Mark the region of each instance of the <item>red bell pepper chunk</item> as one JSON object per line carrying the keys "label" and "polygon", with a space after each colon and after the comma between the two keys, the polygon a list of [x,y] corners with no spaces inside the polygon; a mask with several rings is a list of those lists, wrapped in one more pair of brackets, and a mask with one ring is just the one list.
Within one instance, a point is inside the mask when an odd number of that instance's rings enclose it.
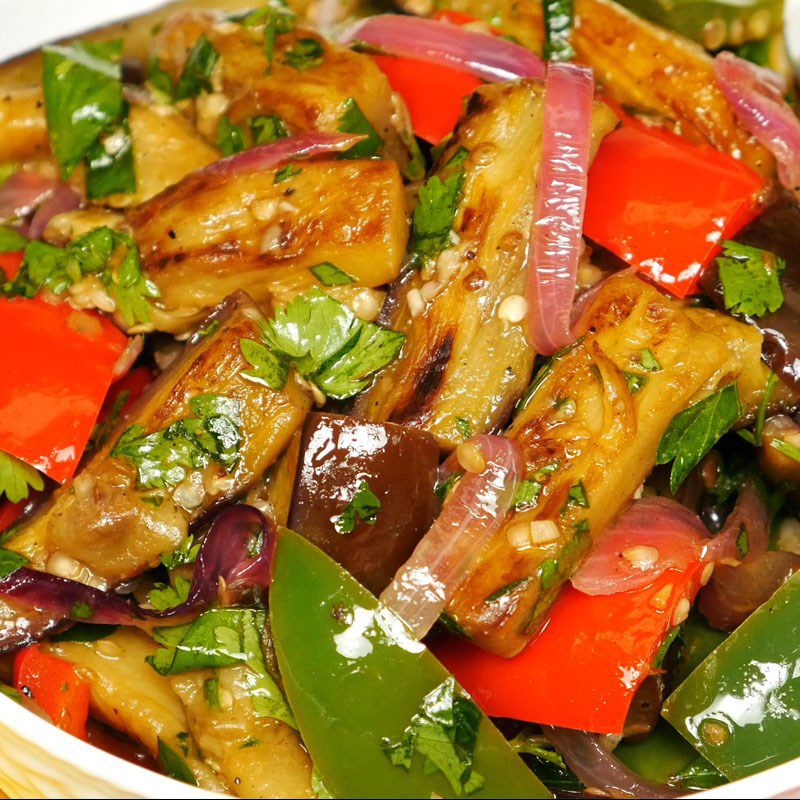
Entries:
{"label": "red bell pepper chunk", "polygon": [[621,734],[632,699],[642,682],[653,670],[653,662],[668,631],[673,627],[676,613],[682,600],[692,601],[699,589],[703,565],[698,561],[684,571],[668,570],[643,589],[604,596],[590,596],[579,592],[570,585],[565,588],[552,608],[539,634],[524,651],[514,658],[508,659],[480,650],[465,640],[449,639],[432,647],[435,654],[487,715],[608,734]]}
{"label": "red bell pepper chunk", "polygon": [[[478,18],[465,13],[447,9],[442,9],[435,12],[432,16],[434,20],[447,22],[461,26],[479,22]],[[491,25],[487,25],[489,31],[496,35],[502,35],[502,31]]]}
{"label": "red bell pepper chunk", "polygon": [[146,388],[152,383],[155,377],[154,372],[148,367],[133,368],[112,385],[105,399],[98,418],[99,423],[106,420],[115,407],[117,400],[123,393],[128,393],[119,411],[120,415],[124,414],[143,393]]}
{"label": "red bell pepper chunk", "polygon": [[585,235],[632,265],[678,297],[697,292],[699,275],[719,253],[721,240],[732,237],[758,214],[759,196],[766,182],[749,168],[731,157],[707,146],[696,146],[666,130],[649,128],[629,118],[625,124],[605,138],[590,169],[584,225]]}
{"label": "red bell pepper chunk", "polygon": [[94,312],[74,310],[66,304],[51,304],[38,297],[33,299],[0,299],[0,372],[3,376],[0,386],[0,449],[22,460],[61,483],[71,477],[84,450],[112,379],[114,365],[126,346],[127,337],[102,315]]}
{"label": "red bell pepper chunk", "polygon": [[76,672],[72,664],[42,651],[36,644],[19,652],[14,659],[14,684],[15,688],[36,702],[51,719],[56,726],[77,737],[85,739],[90,695],[89,685]]}
{"label": "red bell pepper chunk", "polygon": [[0,533],[2,533],[12,526],[15,521],[22,513],[26,505],[29,501],[29,497],[16,503],[12,503],[8,501],[4,501],[0,502]]}
{"label": "red bell pepper chunk", "polygon": [[393,90],[403,98],[409,111],[415,134],[435,145],[452,131],[464,109],[464,100],[483,82],[474,75],[454,68],[412,58],[375,55],[374,59],[377,65],[386,76]]}

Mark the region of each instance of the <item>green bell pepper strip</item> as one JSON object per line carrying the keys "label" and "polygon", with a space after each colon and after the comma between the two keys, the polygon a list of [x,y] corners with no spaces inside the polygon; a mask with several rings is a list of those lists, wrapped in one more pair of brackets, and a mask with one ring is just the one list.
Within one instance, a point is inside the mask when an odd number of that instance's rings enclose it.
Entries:
{"label": "green bell pepper strip", "polygon": [[763,40],[783,28],[783,0],[620,0],[621,4],[650,21],[677,32],[702,44],[709,50],[717,50],[723,47],[740,45],[747,41]]}
{"label": "green bell pepper strip", "polygon": [[791,578],[700,664],[668,699],[662,711],[663,715],[691,744],[729,779],[735,780],[800,756],[800,596],[800,572]]}
{"label": "green bell pepper strip", "polygon": [[[416,753],[406,763],[389,743],[401,742],[426,701],[452,683],[452,678],[422,644],[410,638],[404,624],[325,554],[294,532],[281,530],[276,548],[270,597],[271,624],[285,692],[322,784],[334,797],[491,797],[546,798],[551,796],[490,721],[468,700],[461,700],[478,733],[472,745],[471,780],[456,791],[442,772],[431,767],[438,754],[421,759]],[[434,726],[415,729],[436,747]],[[447,751],[453,744],[439,740]]]}
{"label": "green bell pepper strip", "polygon": [[679,686],[696,668],[714,650],[728,637],[728,633],[712,629],[699,612],[693,611],[682,627],[676,644],[677,654],[676,663],[670,674],[671,686]]}

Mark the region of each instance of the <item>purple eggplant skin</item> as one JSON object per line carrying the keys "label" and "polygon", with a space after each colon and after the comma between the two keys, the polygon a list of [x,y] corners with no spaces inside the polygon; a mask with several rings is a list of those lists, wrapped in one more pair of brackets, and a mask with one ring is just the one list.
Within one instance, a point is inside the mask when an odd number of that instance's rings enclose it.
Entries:
{"label": "purple eggplant skin", "polygon": [[[388,584],[396,571],[409,557],[418,541],[426,533],[439,511],[439,502],[434,493],[439,457],[439,448],[434,438],[426,432],[389,423],[379,423],[329,413],[310,413],[303,429],[301,452],[288,526],[322,549],[376,595]],[[380,501],[381,506],[373,525],[357,519],[352,533],[339,533],[334,522],[344,511],[364,481]]]}
{"label": "purple eggplant skin", "polygon": [[[800,207],[795,199],[783,194],[735,237],[736,241],[768,251],[783,259],[787,264],[781,280],[785,303],[776,311],[757,318],[743,317],[746,321],[755,326],[764,336],[762,355],[768,366],[795,390],[800,391]],[[719,308],[724,308],[724,299],[717,266],[715,261],[702,278],[701,287]]]}

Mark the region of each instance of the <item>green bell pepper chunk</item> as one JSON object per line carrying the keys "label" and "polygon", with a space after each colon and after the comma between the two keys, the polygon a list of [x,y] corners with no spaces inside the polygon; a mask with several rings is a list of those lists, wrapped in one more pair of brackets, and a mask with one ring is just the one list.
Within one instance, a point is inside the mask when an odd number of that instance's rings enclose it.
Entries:
{"label": "green bell pepper chunk", "polygon": [[404,624],[325,554],[296,533],[281,530],[275,555],[270,596],[271,624],[285,692],[324,789],[335,797],[475,797],[546,798],[551,796],[490,721],[456,688],[451,676],[422,644],[410,638]]}
{"label": "green bell pepper chunk", "polygon": [[700,664],[668,699],[662,711],[663,715],[691,744],[729,779],[735,780],[800,756],[800,601],[800,572],[791,578]]}
{"label": "green bell pepper chunk", "polygon": [[691,614],[684,624],[678,637],[677,648],[677,657],[675,666],[671,673],[671,686],[678,686],[728,637],[728,633],[712,629],[699,612],[695,611]]}
{"label": "green bell pepper chunk", "polygon": [[745,42],[765,39],[783,28],[783,0],[619,0],[622,4],[632,11],[653,22],[701,43],[708,49],[717,50],[725,46],[736,46]]}

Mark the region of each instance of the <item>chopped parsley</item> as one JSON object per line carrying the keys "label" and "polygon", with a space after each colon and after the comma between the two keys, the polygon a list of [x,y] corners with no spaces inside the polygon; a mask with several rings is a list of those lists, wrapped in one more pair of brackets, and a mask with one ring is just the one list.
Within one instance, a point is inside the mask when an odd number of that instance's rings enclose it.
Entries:
{"label": "chopped parsley", "polygon": [[0,547],[0,579],[4,578],[21,568],[25,566],[29,563],[27,558],[15,552]]}
{"label": "chopped parsley", "polygon": [[383,145],[383,140],[369,121],[354,98],[350,97],[345,101],[342,113],[339,119],[338,131],[342,133],[358,134],[365,135],[365,139],[355,144],[348,150],[341,154],[341,158],[350,159],[370,158],[375,157]]}
{"label": "chopped parsley", "polygon": [[736,384],[732,383],[689,407],[674,417],[661,439],[657,452],[656,461],[659,465],[673,461],[670,477],[670,489],[674,493],[689,473],[708,452],[721,436],[725,434],[743,414]]}
{"label": "chopped parsley", "polygon": [[275,41],[278,35],[288,33],[294,30],[296,23],[296,15],[279,0],[275,0],[245,15],[240,21],[243,26],[252,27],[264,26],[264,52],[268,63],[267,72],[271,70],[274,52]]}
{"label": "chopped parsley", "polygon": [[301,72],[314,68],[322,64],[324,55],[324,49],[321,43],[317,39],[309,38],[299,38],[293,46],[284,51],[282,62],[283,63]]}
{"label": "chopped parsley", "polygon": [[461,196],[465,175],[462,169],[443,180],[437,174],[431,177],[419,188],[419,202],[413,213],[412,222],[412,249],[415,255],[425,261],[432,261],[451,244],[450,236]]}
{"label": "chopped parsley", "polygon": [[261,115],[259,116],[251,117],[248,121],[253,141],[253,144],[257,146],[270,143],[289,136],[289,132],[281,118],[275,115]]}
{"label": "chopped parsley", "polygon": [[425,696],[420,709],[405,729],[399,741],[393,742],[387,738],[382,739],[383,750],[394,765],[410,771],[415,752],[424,759],[424,771],[429,772],[438,770],[444,775],[457,796],[470,795],[478,791],[484,786],[485,780],[481,774],[473,770],[473,754],[482,717],[480,711],[469,697],[462,696],[452,676]]}
{"label": "chopped parsley", "polygon": [[341,514],[333,519],[334,526],[338,533],[343,535],[353,532],[358,520],[368,525],[374,525],[381,510],[381,502],[370,488],[366,481],[362,481],[357,488],[352,498]]}
{"label": "chopped parsley", "polygon": [[166,775],[173,778],[197,787],[197,781],[193,773],[186,763],[183,758],[179,755],[158,736],[157,743],[157,761],[159,766]]}
{"label": "chopped parsley", "polygon": [[302,169],[293,164],[288,164],[276,172],[274,180],[274,184],[279,184],[301,173]]}
{"label": "chopped parsley", "polygon": [[185,602],[188,598],[192,581],[177,574],[174,579],[174,584],[172,585],[165,583],[157,582],[149,592],[147,598],[148,602],[152,608],[158,611],[164,611],[175,607]]}
{"label": "chopped parsley", "polygon": [[148,70],[148,80],[153,98],[160,104],[168,104],[172,102],[174,94],[174,84],[170,75],[162,68],[156,54],[151,54],[148,60],[147,68]]}
{"label": "chopped parsley", "polygon": [[62,178],[67,179],[82,161],[87,164],[86,187],[90,200],[116,193],[134,193],[136,186],[131,137],[127,126],[128,104],[123,100],[120,61],[122,53],[122,40],[109,42],[85,43],[78,42],[67,46],[49,46],[42,49],[43,71],[42,83],[47,125],[53,153],[61,169]]}
{"label": "chopped parsley", "polygon": [[575,506],[585,508],[589,508],[590,507],[587,495],[582,480],[580,480],[569,489],[567,499],[567,506]]}
{"label": "chopped parsley", "polygon": [[216,678],[209,678],[203,681],[203,690],[204,698],[209,708],[217,709],[221,709],[219,694],[219,680]]}
{"label": "chopped parsley", "polygon": [[632,372],[625,371],[623,374],[631,394],[636,394],[643,389],[646,384],[648,379],[647,376]]}
{"label": "chopped parsley", "polygon": [[459,434],[465,439],[471,438],[471,426],[470,421],[467,417],[459,416],[455,418],[455,426]]}
{"label": "chopped parsley", "polygon": [[534,505],[542,489],[542,483],[536,480],[527,479],[520,482],[514,500],[513,504],[515,508],[519,508]]}
{"label": "chopped parsley", "polygon": [[542,6],[543,10],[545,34],[544,53],[545,58],[550,61],[568,61],[574,58],[575,51],[571,43],[571,36],[574,20],[573,0],[543,0]]}
{"label": "chopped parsley", "polygon": [[217,146],[223,156],[228,156],[242,151],[246,149],[247,145],[245,137],[245,130],[243,126],[232,124],[227,117],[223,115],[219,121],[217,132]]}
{"label": "chopped parsley", "polygon": [[776,374],[770,371],[765,386],[763,395],[757,411],[755,424],[753,432],[746,430],[740,430],[736,432],[744,439],[750,443],[757,446],[761,445],[763,438],[763,430],[767,412],[773,395],[779,380]]}
{"label": "chopped parsley", "polygon": [[201,34],[196,41],[189,53],[185,65],[174,89],[174,100],[179,101],[197,97],[203,92],[213,92],[211,77],[219,60],[219,54],[205,34]]}
{"label": "chopped parsley", "polygon": [[206,668],[214,669],[243,664],[248,668],[246,689],[256,716],[277,719],[295,727],[294,718],[277,684],[267,669],[261,643],[261,634],[266,624],[266,612],[262,610],[239,608],[213,608],[203,613],[189,625],[154,629],[153,634],[157,642],[163,646],[145,660],[161,675],[173,675]]}
{"label": "chopped parsley", "polygon": [[20,502],[28,497],[30,489],[40,491],[45,487],[41,474],[35,469],[23,461],[0,450],[0,497],[5,496],[9,502],[14,503]]}
{"label": "chopped parsley", "polygon": [[737,535],[735,542],[741,558],[744,559],[747,555],[750,549],[749,536],[746,528],[744,524],[742,524]]}
{"label": "chopped parsley", "polygon": [[784,299],[780,279],[786,267],[784,260],[767,251],[730,241],[723,241],[723,253],[717,260],[725,307],[735,313],[756,317],[779,310]]}
{"label": "chopped parsley", "polygon": [[373,376],[396,358],[403,346],[405,335],[359,319],[349,308],[322,293],[318,288],[298,297],[282,309],[263,328],[261,342],[248,339],[239,340],[242,353],[255,369],[241,374],[245,378],[279,391],[284,388],[292,363],[301,376],[315,384],[326,395],[336,399],[345,399],[359,393],[368,385]]}
{"label": "chopped parsley", "polygon": [[662,369],[661,365],[653,353],[648,347],[639,351],[639,363],[641,364],[642,368],[650,372],[657,372]]}
{"label": "chopped parsley", "polygon": [[546,590],[553,586],[558,576],[559,563],[555,558],[547,558],[539,566],[537,573],[542,588]]}
{"label": "chopped parsley", "polygon": [[170,553],[161,553],[160,560],[163,566],[168,570],[172,570],[178,567],[195,562],[200,548],[200,543],[195,541],[193,536],[189,535],[175,550]]}
{"label": "chopped parsley", "polygon": [[529,577],[525,577],[510,582],[488,596],[484,602],[488,603],[492,603],[511,595],[520,589],[528,585],[533,580]]}
{"label": "chopped parsley", "polygon": [[238,400],[215,394],[203,394],[191,399],[188,405],[195,416],[182,419],[161,430],[146,435],[144,427],[138,424],[131,426],[124,432],[111,452],[112,457],[124,458],[136,466],[139,484],[144,487],[166,488],[175,486],[185,479],[189,471],[201,469],[214,461],[230,473],[239,462],[239,448],[243,440],[241,429],[240,404]]}
{"label": "chopped parsley", "polygon": [[355,279],[330,262],[324,262],[309,268],[312,274],[325,286],[335,286],[346,285],[354,283]]}
{"label": "chopped parsley", "polygon": [[42,289],[46,288],[56,295],[62,294],[72,285],[91,275],[97,276],[114,302],[127,325],[149,322],[151,308],[148,300],[159,296],[159,290],[152,281],[146,278],[142,269],[138,247],[128,234],[103,226],[84,233],[63,248],[36,241],[29,242],[25,249],[23,263],[13,281],[8,281],[0,286],[0,295],[32,298]]}

